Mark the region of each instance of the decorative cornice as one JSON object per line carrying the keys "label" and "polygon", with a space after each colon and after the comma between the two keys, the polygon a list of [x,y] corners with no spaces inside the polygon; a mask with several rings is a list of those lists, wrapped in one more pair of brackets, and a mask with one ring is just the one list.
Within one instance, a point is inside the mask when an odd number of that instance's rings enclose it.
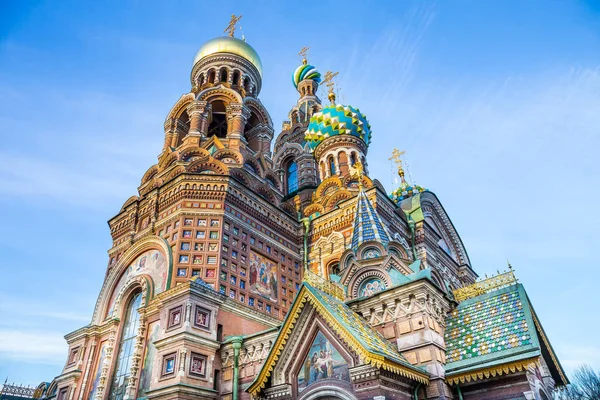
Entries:
{"label": "decorative cornice", "polygon": [[456,301],[460,302],[509,286],[517,283],[517,280],[512,270],[509,271],[461,288],[452,291]]}
{"label": "decorative cornice", "polygon": [[503,375],[524,371],[530,366],[537,362],[538,358],[535,357],[527,359],[493,366],[461,373],[448,375],[446,377],[446,382],[450,385],[456,385],[467,382],[467,383]]}

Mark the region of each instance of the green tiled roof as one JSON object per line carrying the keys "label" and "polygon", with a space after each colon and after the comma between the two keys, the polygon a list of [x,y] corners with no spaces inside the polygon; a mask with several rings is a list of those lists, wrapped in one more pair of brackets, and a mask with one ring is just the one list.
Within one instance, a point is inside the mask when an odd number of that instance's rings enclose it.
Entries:
{"label": "green tiled roof", "polygon": [[377,331],[368,325],[366,321],[352,310],[344,303],[330,295],[316,288],[305,282],[304,285],[319,301],[327,310],[345,329],[356,340],[369,352],[382,356],[392,361],[423,373],[426,371],[414,366],[405,359],[391,342],[387,340]]}
{"label": "green tiled roof", "polygon": [[451,374],[466,371],[477,368],[483,368],[507,362],[521,360],[540,355],[540,346],[532,317],[531,308],[524,290],[521,284],[517,284],[485,294],[461,302],[448,318],[445,336],[447,351],[447,360],[446,371]]}

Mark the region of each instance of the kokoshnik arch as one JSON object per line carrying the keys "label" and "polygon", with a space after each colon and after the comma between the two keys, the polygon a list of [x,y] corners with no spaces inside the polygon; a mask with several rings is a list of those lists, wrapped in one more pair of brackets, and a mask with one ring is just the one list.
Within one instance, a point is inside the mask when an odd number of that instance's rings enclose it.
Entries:
{"label": "kokoshnik arch", "polygon": [[90,324],[65,336],[70,348],[63,372],[49,383],[40,384],[33,398],[62,400],[211,399],[549,399],[554,388],[568,382],[522,285],[517,282],[512,271],[478,282],[464,245],[435,193],[406,182],[400,163],[401,186],[388,195],[381,183],[369,177],[367,157],[372,131],[366,117],[357,107],[337,103],[332,90],[328,96],[331,104],[323,104],[317,94],[322,74],[305,59],[292,75],[298,97],[272,146],[274,129],[271,117],[259,99],[264,74],[260,57],[248,43],[230,35],[205,42],[195,56],[190,77],[190,91],[175,102],[164,123],[164,144],[157,161],[143,176],[137,194],[128,199],[109,223],[112,240],[106,275]]}

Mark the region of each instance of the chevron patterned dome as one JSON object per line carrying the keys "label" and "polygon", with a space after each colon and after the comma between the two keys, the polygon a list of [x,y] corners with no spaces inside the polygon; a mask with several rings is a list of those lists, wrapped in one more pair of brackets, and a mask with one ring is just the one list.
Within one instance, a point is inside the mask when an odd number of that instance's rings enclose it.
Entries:
{"label": "chevron patterned dome", "polygon": [[293,74],[293,83],[296,88],[301,81],[306,79],[310,79],[316,82],[317,84],[321,82],[321,75],[319,71],[313,66],[308,64],[303,64],[296,69]]}
{"label": "chevron patterned dome", "polygon": [[308,145],[313,150],[325,139],[332,136],[343,135],[351,135],[359,138],[363,140],[367,146],[370,144],[371,134],[371,127],[367,120],[365,115],[361,113],[359,109],[348,106],[337,104],[323,108],[321,112],[315,113],[311,118],[304,138]]}

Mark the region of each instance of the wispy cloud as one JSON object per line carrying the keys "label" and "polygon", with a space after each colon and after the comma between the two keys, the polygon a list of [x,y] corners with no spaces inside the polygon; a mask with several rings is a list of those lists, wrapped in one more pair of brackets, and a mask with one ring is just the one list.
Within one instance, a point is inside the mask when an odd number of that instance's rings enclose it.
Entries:
{"label": "wispy cloud", "polygon": [[52,364],[57,365],[61,363],[66,359],[67,345],[61,333],[46,330],[34,331],[27,331],[15,329],[0,329],[0,359],[16,361],[24,360],[41,364]]}
{"label": "wispy cloud", "polygon": [[[0,292],[0,313],[5,316],[10,315],[16,318],[17,316],[28,317],[36,317],[49,318],[56,321],[60,320],[67,321],[86,323],[90,321],[91,316],[68,311],[61,311],[62,307],[56,303],[48,302],[41,303],[38,301],[33,301],[28,298],[11,296]],[[38,318],[33,318],[34,322]]]}

